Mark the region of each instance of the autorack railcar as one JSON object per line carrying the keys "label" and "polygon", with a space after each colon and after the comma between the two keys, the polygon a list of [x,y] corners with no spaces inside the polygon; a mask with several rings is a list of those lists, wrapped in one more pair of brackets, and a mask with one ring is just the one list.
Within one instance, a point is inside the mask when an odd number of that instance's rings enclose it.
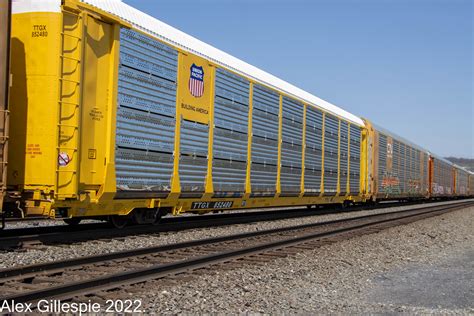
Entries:
{"label": "autorack railcar", "polygon": [[430,158],[427,151],[407,140],[390,132],[379,126],[373,126],[373,140],[374,144],[373,149],[373,197],[379,200],[388,199],[395,199],[399,200],[408,199],[419,199],[429,197],[429,162]]}
{"label": "autorack railcar", "polygon": [[[439,158],[433,160],[427,151],[344,110],[169,26],[117,0],[17,0],[13,5],[12,64],[13,83],[11,97],[11,138],[8,173],[9,203],[12,213],[70,219],[92,218],[109,219],[117,226],[122,226],[131,219],[138,223],[153,223],[164,213],[203,212],[228,209],[300,205],[362,203],[372,200],[429,198],[431,192],[440,197],[452,196],[453,174],[446,171],[452,166]],[[461,175],[459,185],[466,183]]]}
{"label": "autorack railcar", "polygon": [[455,195],[460,197],[464,197],[469,195],[469,172],[463,168],[457,165],[454,165],[455,173]]}
{"label": "autorack railcar", "polygon": [[170,27],[119,1],[70,1],[50,0],[33,3],[27,0],[15,2],[13,25],[13,54],[20,57],[13,64],[13,124],[9,181],[10,188],[21,192],[23,209],[26,213],[59,217],[92,217],[126,215],[133,211],[137,222],[154,221],[162,209],[177,214],[185,211],[202,212],[219,209],[354,202],[362,202],[368,198],[365,157],[367,138],[364,123],[360,118]]}
{"label": "autorack railcar", "polygon": [[431,171],[432,175],[431,182],[431,189],[430,196],[435,198],[444,197],[449,197],[454,195],[455,175],[454,164],[447,160],[441,157],[431,154]]}
{"label": "autorack railcar", "polygon": [[11,3],[10,1],[2,0],[0,3],[0,82],[0,216],[3,217],[3,202],[7,187],[7,176],[6,172],[8,155],[9,123],[9,110],[8,106],[10,81],[10,72],[9,68],[10,64],[10,55],[9,57],[10,47]]}

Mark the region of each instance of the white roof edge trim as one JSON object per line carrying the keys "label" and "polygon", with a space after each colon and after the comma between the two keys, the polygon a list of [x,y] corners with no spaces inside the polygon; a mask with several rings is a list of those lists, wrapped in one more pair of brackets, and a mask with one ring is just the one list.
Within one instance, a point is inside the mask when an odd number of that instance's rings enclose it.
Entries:
{"label": "white roof edge trim", "polygon": [[61,13],[61,0],[12,0],[12,13],[15,14],[25,13],[40,12],[48,12]]}
{"label": "white roof edge trim", "polygon": [[130,23],[137,28],[172,45],[179,47],[184,50],[205,58],[217,64],[256,81],[273,88],[302,101],[319,107],[331,114],[341,117],[359,126],[365,126],[364,122],[361,118],[342,109],[307,92],[264,71],[199,40],[126,4],[119,0],[80,0],[83,2],[89,4],[118,17]]}

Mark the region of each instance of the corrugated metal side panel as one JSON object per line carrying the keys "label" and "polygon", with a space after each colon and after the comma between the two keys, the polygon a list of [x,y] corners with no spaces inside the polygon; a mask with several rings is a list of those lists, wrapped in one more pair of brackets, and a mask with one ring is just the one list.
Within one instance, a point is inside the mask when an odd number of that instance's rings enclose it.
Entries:
{"label": "corrugated metal side panel", "polygon": [[253,137],[252,142],[252,164],[267,164],[276,166],[278,162],[278,143],[276,140],[260,138],[261,137]]}
{"label": "corrugated metal side panel", "polygon": [[327,115],[325,121],[325,133],[324,156],[324,191],[326,195],[331,195],[337,191],[338,171],[338,148],[339,126],[338,119],[333,116]]}
{"label": "corrugated metal side panel", "polygon": [[173,81],[175,81],[177,74],[177,51],[173,48],[134,31],[127,29],[121,29],[121,63],[140,71]]}
{"label": "corrugated metal side panel", "polygon": [[401,167],[401,163],[405,158],[401,154],[401,144],[397,139],[393,139],[392,167],[391,173],[389,177],[394,179],[398,179],[399,182],[397,186],[386,192],[392,195],[401,195],[404,191],[403,189],[405,185],[404,182],[404,171]]}
{"label": "corrugated metal side panel", "polygon": [[146,151],[155,151],[172,153],[174,144],[174,132],[175,120],[164,116],[150,115],[143,112],[132,109],[125,108],[121,108],[118,114],[117,123],[117,131],[116,140],[119,148],[127,148],[138,149]]}
{"label": "corrugated metal side panel", "polygon": [[417,149],[410,146],[406,146],[410,148],[409,158],[410,168],[408,172],[409,178],[406,183],[407,190],[406,194],[413,196],[419,196],[423,195],[422,186],[422,181],[423,181],[421,172],[421,168],[420,151]]}
{"label": "corrugated metal side panel", "polygon": [[284,95],[282,104],[283,118],[285,119],[292,122],[298,122],[302,124],[303,120],[304,104],[300,102],[285,96]]}
{"label": "corrugated metal side panel", "polygon": [[432,186],[432,192],[434,196],[444,196],[452,194],[452,166],[444,161],[434,158],[434,174]]}
{"label": "corrugated metal side panel", "polygon": [[118,191],[169,191],[173,164],[176,88],[177,60],[178,52],[172,48],[132,30],[122,29],[121,34],[120,63],[118,89],[118,103],[116,139],[116,167],[117,187]]}
{"label": "corrugated metal side panel", "polygon": [[170,181],[173,169],[173,155],[168,153],[164,153],[123,148],[117,152],[116,158],[117,186],[119,190],[130,191],[169,191],[171,186]]}
{"label": "corrugated metal side panel", "polygon": [[277,170],[277,165],[260,164],[256,164],[252,163],[251,174],[251,183],[252,193],[255,195],[269,194],[273,194],[276,192]]}
{"label": "corrugated metal side panel", "polygon": [[350,193],[354,194],[358,194],[360,190],[360,170],[361,156],[360,152],[361,146],[361,130],[359,126],[350,125],[350,162],[349,171],[350,175],[349,181],[350,189]]}
{"label": "corrugated metal side panel", "polygon": [[426,152],[422,152],[423,170],[423,187],[422,189],[425,194],[428,194],[429,188],[428,189],[429,175],[429,157],[427,153]]}
{"label": "corrugated metal side panel", "polygon": [[243,192],[245,188],[248,133],[248,108],[250,83],[245,79],[222,69],[218,68],[216,71],[215,88],[214,122],[213,153],[213,165],[212,169],[214,189],[215,192]]}
{"label": "corrugated metal side panel", "polygon": [[305,193],[315,193],[319,194],[320,190],[321,180],[322,146],[322,112],[312,107],[307,107],[306,120],[306,140],[305,163],[305,176],[304,180],[305,186]]}
{"label": "corrugated metal side panel", "polygon": [[407,172],[406,174],[407,166],[407,162],[406,157],[407,155],[406,150],[407,152],[407,147],[408,146],[403,143],[399,142],[400,146],[400,173],[399,171],[400,177],[399,175],[400,181],[400,188],[401,192],[406,192],[407,188],[406,186],[407,180]]}
{"label": "corrugated metal side panel", "polygon": [[249,81],[222,69],[218,68],[216,71],[215,88],[214,121],[215,127],[223,128],[247,134],[248,118],[249,86]]}
{"label": "corrugated metal side panel", "polygon": [[279,94],[256,83],[253,87],[253,109],[257,109],[261,111],[271,113],[277,116],[279,115],[279,105],[280,99]]}
{"label": "corrugated metal side panel", "polygon": [[294,193],[300,191],[301,187],[300,188],[302,161],[302,146],[303,124],[303,119],[304,105],[301,103],[287,97],[283,97],[282,110],[283,114],[282,123],[282,135],[281,158],[281,176],[280,180],[282,193],[289,192]]}
{"label": "corrugated metal side panel", "polygon": [[208,126],[200,123],[182,120],[181,124],[180,157],[179,170],[181,189],[182,192],[203,192],[205,187],[205,180],[207,173],[208,136],[209,128]]}
{"label": "corrugated metal side panel", "polygon": [[339,156],[340,162],[340,194],[343,195],[347,192],[347,188],[348,166],[348,123],[344,121],[341,121],[340,144],[340,158]]}
{"label": "corrugated metal side panel", "polygon": [[251,160],[252,160],[251,171],[251,183],[252,191],[255,195],[268,194],[272,194],[276,192],[277,165],[278,161],[278,142],[279,116],[279,95],[276,93],[262,86],[255,84],[253,94],[252,133]]}
{"label": "corrugated metal side panel", "polygon": [[387,136],[379,132],[378,137],[378,147],[379,151],[378,162],[378,177],[379,181],[378,186],[378,192],[386,194],[392,194],[394,189],[393,187],[387,184],[387,178],[391,178],[391,175],[387,174]]}
{"label": "corrugated metal side panel", "polygon": [[213,159],[213,169],[212,173],[215,192],[245,192],[246,170],[246,162],[233,161],[229,160]]}
{"label": "corrugated metal side panel", "polygon": [[281,176],[280,178],[282,195],[289,194],[297,194],[300,192],[301,178],[302,168],[293,167],[281,166]]}
{"label": "corrugated metal side panel", "polygon": [[278,116],[273,114],[269,112],[265,112],[257,109],[253,109],[252,118],[252,128],[253,136],[265,139],[271,139],[277,141],[278,139],[278,128],[279,120]]}
{"label": "corrugated metal side panel", "polygon": [[219,159],[224,159],[236,161],[246,162],[247,158],[247,144],[248,140],[246,134],[235,132],[220,128],[214,128],[213,152],[214,158]]}
{"label": "corrugated metal side panel", "polygon": [[457,195],[467,195],[468,193],[468,174],[466,171],[459,169],[458,168],[458,172],[457,181],[458,182],[457,189]]}
{"label": "corrugated metal side panel", "polygon": [[234,74],[221,68],[217,68],[216,73],[216,79],[215,87],[216,95],[231,101],[244,105],[248,106],[249,98],[249,81],[242,77]]}

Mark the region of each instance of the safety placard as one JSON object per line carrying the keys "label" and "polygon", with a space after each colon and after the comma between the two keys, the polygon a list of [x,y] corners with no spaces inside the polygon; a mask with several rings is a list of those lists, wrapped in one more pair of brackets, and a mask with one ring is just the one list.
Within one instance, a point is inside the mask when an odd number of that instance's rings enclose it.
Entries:
{"label": "safety placard", "polygon": [[58,157],[58,162],[59,166],[66,166],[70,163],[71,159],[68,154],[69,153],[64,152],[60,152],[59,156]]}

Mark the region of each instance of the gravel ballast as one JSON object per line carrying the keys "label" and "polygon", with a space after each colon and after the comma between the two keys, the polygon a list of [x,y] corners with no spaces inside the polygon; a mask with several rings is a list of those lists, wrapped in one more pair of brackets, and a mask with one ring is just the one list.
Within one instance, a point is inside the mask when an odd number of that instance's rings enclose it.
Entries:
{"label": "gravel ballast", "polygon": [[[158,281],[147,283],[141,291],[135,289],[131,298],[143,300],[146,311],[160,313],[192,313],[215,312],[238,313],[367,313],[455,313],[468,314],[474,312],[473,302],[472,263],[474,243],[474,208],[470,208],[383,231],[375,234],[359,237],[298,254],[294,257],[279,259],[266,263],[229,270],[218,270],[197,276],[190,280],[179,282],[175,285],[164,285]],[[451,290],[445,279],[442,284],[432,284],[423,292],[410,291],[410,299],[393,296],[391,286],[384,290],[381,280],[403,278],[406,271],[417,271],[458,270],[464,264],[464,277],[471,277],[464,282],[450,281]],[[455,289],[457,294],[442,300],[436,299]],[[423,284],[411,284],[412,290],[419,286]]]}

